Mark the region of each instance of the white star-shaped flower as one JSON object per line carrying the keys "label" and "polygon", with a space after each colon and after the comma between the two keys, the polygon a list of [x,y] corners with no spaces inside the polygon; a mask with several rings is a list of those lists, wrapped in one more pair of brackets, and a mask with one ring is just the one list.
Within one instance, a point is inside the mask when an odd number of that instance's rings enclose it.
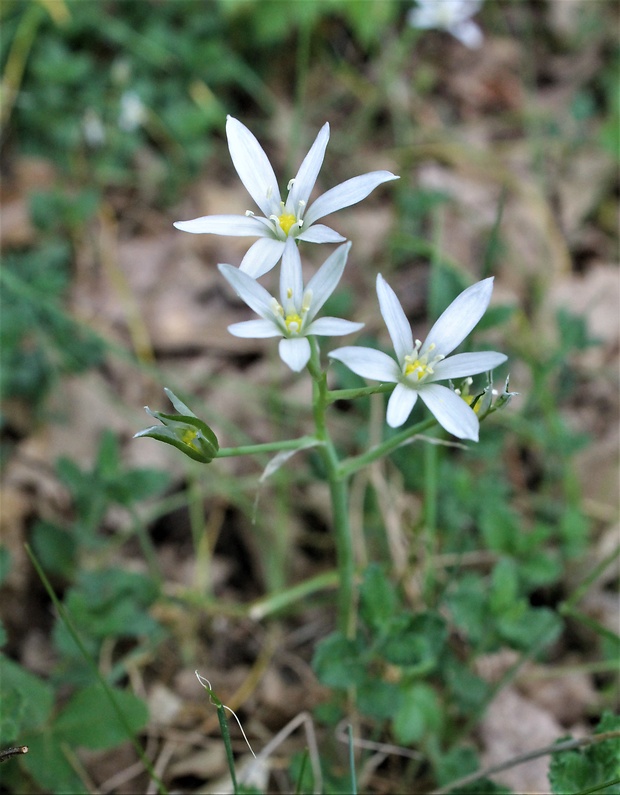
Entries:
{"label": "white star-shaped flower", "polygon": [[388,171],[374,171],[350,179],[323,193],[308,207],[308,202],[324,159],[325,151],[329,138],[329,123],[324,125],[302,163],[295,178],[289,181],[287,199],[283,202],[273,169],[264,151],[251,131],[235,118],[228,116],[226,127],[229,149],[234,166],[242,182],[264,215],[259,217],[249,210],[243,215],[214,215],[174,223],[177,229],[193,233],[208,233],[222,235],[258,237],[241,262],[240,269],[256,279],[272,269],[283,254],[285,242],[290,238],[313,243],[341,243],[346,239],[331,228],[315,222],[337,210],[356,204],[368,196],[379,184],[399,178]]}
{"label": "white star-shaped flower", "polygon": [[408,20],[409,24],[416,28],[425,29],[435,28],[445,30],[471,49],[478,49],[483,44],[483,36],[480,27],[471,18],[481,9],[483,0],[417,0],[418,6],[409,11]]}
{"label": "white star-shaped flower", "polygon": [[379,273],[377,277],[377,291],[381,312],[391,338],[396,355],[396,360],[381,351],[362,347],[343,347],[332,351],[328,356],[340,361],[360,376],[378,381],[397,384],[388,401],[387,422],[392,427],[399,427],[407,420],[419,396],[433,414],[441,426],[456,437],[478,441],[479,422],[475,413],[456,392],[435,382],[443,380],[460,378],[491,370],[506,361],[507,357],[499,352],[464,353],[448,356],[475,327],[488,307],[493,287],[493,278],[488,278],[469,287],[454,300],[432,327],[425,342],[414,341],[409,323],[394,291]]}
{"label": "white star-shaped flower", "polygon": [[279,344],[279,356],[292,370],[299,372],[305,367],[311,357],[311,348],[307,336],[312,335],[341,336],[361,329],[364,324],[333,317],[314,318],[336,287],[342,275],[351,244],[347,243],[338,247],[323,264],[304,289],[300,256],[293,239],[289,238],[284,245],[280,278],[280,301],[276,299],[253,278],[239,269],[227,264],[217,265],[220,271],[241,298],[261,318],[232,324],[228,328],[229,332],[237,337],[252,338],[282,337]]}

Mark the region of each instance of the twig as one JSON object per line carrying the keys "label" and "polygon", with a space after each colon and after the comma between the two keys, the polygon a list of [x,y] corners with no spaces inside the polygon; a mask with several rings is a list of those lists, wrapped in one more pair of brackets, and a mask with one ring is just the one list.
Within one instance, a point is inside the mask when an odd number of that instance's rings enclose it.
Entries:
{"label": "twig", "polygon": [[446,795],[457,787],[461,787],[474,782],[540,757],[558,752],[573,750],[585,746],[591,745],[611,739],[620,738],[620,730],[616,730],[593,735],[578,739],[572,739],[552,744],[539,749],[522,754],[504,762],[473,773],[456,780],[441,788],[433,791],[429,795]]}
{"label": "twig", "polygon": [[26,754],[29,750],[28,746],[23,746],[11,747],[0,751],[0,763],[7,761],[14,756]]}
{"label": "twig", "polygon": [[313,792],[317,794],[323,791],[322,775],[319,752],[311,714],[307,712],[301,712],[296,716],[273,738],[269,742],[243,772],[241,777],[244,782],[250,781],[253,773],[260,765],[265,763],[267,759],[280,744],[301,725],[304,725],[309,756],[314,778],[314,787]]}

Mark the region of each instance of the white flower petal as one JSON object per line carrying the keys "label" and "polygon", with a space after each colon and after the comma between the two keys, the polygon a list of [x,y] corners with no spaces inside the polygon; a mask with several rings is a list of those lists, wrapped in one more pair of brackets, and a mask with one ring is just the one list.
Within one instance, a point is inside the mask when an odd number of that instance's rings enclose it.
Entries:
{"label": "white flower petal", "polygon": [[400,369],[397,363],[388,355],[380,351],[370,348],[354,346],[346,346],[337,349],[327,354],[331,358],[340,361],[355,373],[365,378],[389,383],[398,382],[400,375]]}
{"label": "white flower petal", "polygon": [[446,387],[434,383],[422,385],[418,390],[421,398],[442,427],[450,433],[458,438],[478,441],[479,435],[479,421],[474,411],[467,405],[465,401],[454,392]]}
{"label": "white flower petal", "polygon": [[264,215],[268,217],[272,214],[279,212],[281,199],[278,184],[272,167],[264,151],[251,131],[235,118],[228,116],[226,126],[229,150],[233,164],[242,182]]}
{"label": "white flower petal", "polygon": [[306,329],[304,333],[308,335],[333,336],[340,336],[355,332],[363,328],[365,323],[353,322],[345,319],[330,317],[324,317],[313,321]]}
{"label": "white flower petal", "polygon": [[350,242],[338,247],[326,260],[309,282],[306,288],[307,293],[311,292],[312,296],[308,318],[312,320],[335,289],[342,275],[351,246]]}
{"label": "white flower petal", "polygon": [[485,352],[463,353],[448,357],[434,366],[434,374],[427,380],[434,381],[464,377],[492,370],[504,363],[507,359],[507,356],[498,352],[487,351]]}
{"label": "white flower petal", "polygon": [[272,269],[276,264],[282,255],[284,248],[284,243],[281,241],[264,237],[256,241],[245,254],[240,264],[239,269],[253,278],[257,279]]}
{"label": "white flower petal", "polygon": [[466,289],[452,302],[435,323],[429,332],[420,352],[422,356],[428,351],[431,344],[435,345],[432,356],[440,355],[447,356],[452,350],[458,346],[477,324],[486,310],[490,301],[493,285],[493,276],[475,284]]}
{"label": "white flower petal", "polygon": [[410,11],[408,15],[408,23],[414,27],[422,29],[436,28],[446,30],[469,47],[478,47],[482,42],[482,35],[480,29],[469,19],[479,11],[482,5],[482,0],[417,0],[418,6]]}
{"label": "white flower petal", "polygon": [[388,401],[386,420],[389,426],[395,428],[401,426],[408,418],[417,400],[418,395],[416,391],[406,386],[404,383],[397,384]]}
{"label": "white flower petal", "polygon": [[305,367],[309,360],[311,355],[310,343],[306,337],[296,337],[294,338],[285,338],[280,341],[279,346],[279,353],[282,360],[295,372],[299,372]]}
{"label": "white flower petal", "polygon": [[376,280],[376,288],[382,316],[386,324],[398,361],[402,364],[404,357],[411,354],[413,350],[413,339],[410,324],[394,291],[379,273]]}
{"label": "white flower petal", "polygon": [[303,161],[293,182],[286,204],[286,210],[298,216],[299,202],[307,203],[323,162],[330,133],[329,124],[325,123],[319,132],[311,148]]}
{"label": "white flower petal", "polygon": [[304,218],[304,226],[308,227],[319,219],[336,211],[357,203],[368,196],[377,186],[385,182],[400,178],[388,171],[375,171],[349,179],[324,193],[310,206]]}
{"label": "white flower petal", "polygon": [[477,49],[481,47],[484,40],[482,32],[479,26],[471,20],[467,20],[459,23],[448,28],[449,32],[466,46],[471,49]]}
{"label": "white flower petal", "polygon": [[327,226],[320,224],[315,224],[296,236],[296,239],[306,242],[317,243],[336,243],[343,242],[347,239]]}
{"label": "white flower petal", "polygon": [[195,234],[202,234],[207,233],[231,236],[255,236],[263,237],[269,235],[269,230],[254,217],[242,215],[210,215],[186,221],[173,222],[174,228]]}
{"label": "white flower petal", "polygon": [[242,338],[268,338],[282,336],[282,330],[278,328],[274,321],[261,318],[232,324],[228,326],[228,331],[234,336]]}
{"label": "white flower petal", "polygon": [[425,8],[414,8],[409,11],[407,18],[408,24],[415,28],[424,29],[435,27],[435,19],[429,16]]}
{"label": "white flower petal", "polygon": [[280,274],[280,289],[281,303],[287,313],[291,310],[291,303],[296,312],[300,312],[303,292],[303,281],[301,261],[297,246],[293,238],[289,237],[286,241],[282,258]]}
{"label": "white flower petal", "polygon": [[218,264],[218,268],[224,277],[233,288],[239,297],[255,312],[262,317],[269,320],[273,319],[273,299],[271,295],[249,275],[228,264]]}

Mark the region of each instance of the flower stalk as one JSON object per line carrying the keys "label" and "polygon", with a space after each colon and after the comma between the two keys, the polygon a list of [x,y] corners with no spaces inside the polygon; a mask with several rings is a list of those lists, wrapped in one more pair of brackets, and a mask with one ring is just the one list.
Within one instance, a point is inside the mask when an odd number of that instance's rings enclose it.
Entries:
{"label": "flower stalk", "polygon": [[316,338],[312,337],[310,341],[311,347],[311,356],[307,368],[313,380],[313,413],[317,438],[322,442],[319,450],[329,485],[339,578],[338,605],[338,625],[341,632],[348,637],[352,637],[355,631],[354,594],[354,577],[355,567],[349,517],[348,494],[348,477],[342,473],[338,456],[327,427],[326,418],[326,410],[330,402],[326,374],[321,368],[319,347]]}
{"label": "flower stalk", "polygon": [[346,478],[357,472],[372,463],[388,455],[402,445],[410,441],[417,435],[437,425],[437,421],[432,417],[425,420],[398,433],[381,443],[371,448],[364,453],[344,459],[339,466],[339,473],[340,477]]}
{"label": "flower stalk", "polygon": [[258,444],[224,448],[220,448],[215,458],[237,457],[239,456],[252,455],[301,449],[315,445],[320,444],[319,440],[312,436],[307,435],[294,439]]}

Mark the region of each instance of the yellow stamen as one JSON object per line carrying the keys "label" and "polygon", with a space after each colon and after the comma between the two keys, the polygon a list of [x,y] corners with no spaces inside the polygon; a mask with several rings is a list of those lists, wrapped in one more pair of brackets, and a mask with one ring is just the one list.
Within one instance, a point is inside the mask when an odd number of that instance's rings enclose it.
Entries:
{"label": "yellow stamen", "polygon": [[422,346],[422,342],[416,339],[414,349],[410,355],[405,356],[404,363],[403,375],[407,377],[415,375],[417,381],[421,381],[429,375],[434,375],[434,366],[445,357],[442,355],[435,356],[429,364],[429,355],[437,346],[433,343],[429,345],[424,355],[417,357]]}
{"label": "yellow stamen", "polygon": [[296,223],[297,219],[295,215],[285,213],[278,217],[278,220],[281,228],[287,236],[292,226]]}
{"label": "yellow stamen", "polygon": [[[426,375],[433,372],[428,363],[419,359],[411,360],[410,357],[406,357],[407,362],[404,373],[405,377],[415,373],[417,375],[417,379],[420,380]],[[423,357],[424,360],[427,357]]]}
{"label": "yellow stamen", "polygon": [[302,319],[299,314],[294,313],[286,316],[285,321],[285,325],[288,332],[294,334],[298,333],[300,331],[302,323]]}
{"label": "yellow stamen", "polygon": [[181,435],[181,441],[188,446],[195,450],[199,451],[199,449],[194,443],[195,438],[198,434],[198,431],[191,429],[186,429]]}

